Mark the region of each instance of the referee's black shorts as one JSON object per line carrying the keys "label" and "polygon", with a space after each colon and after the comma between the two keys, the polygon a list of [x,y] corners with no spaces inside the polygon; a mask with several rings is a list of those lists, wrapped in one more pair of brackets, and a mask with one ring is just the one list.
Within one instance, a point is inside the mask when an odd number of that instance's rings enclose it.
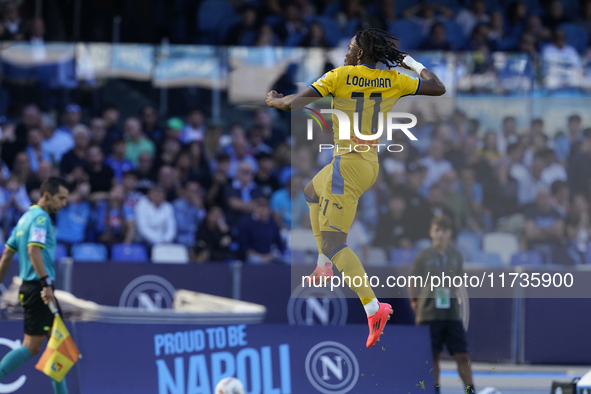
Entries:
{"label": "referee's black shorts", "polygon": [[441,353],[443,349],[444,344],[451,355],[455,353],[466,353],[470,351],[466,339],[465,331],[461,320],[445,320],[443,321],[430,321],[422,322],[421,325],[428,325],[430,328],[430,332],[432,351],[433,354],[437,354]]}
{"label": "referee's black shorts", "polygon": [[[45,336],[49,335],[51,328],[53,324],[54,316],[48,305],[46,305],[41,297],[41,292],[43,288],[39,279],[32,281],[23,281],[19,290],[19,301],[24,310],[24,333],[28,335],[41,335]],[[59,309],[59,304],[55,306]]]}

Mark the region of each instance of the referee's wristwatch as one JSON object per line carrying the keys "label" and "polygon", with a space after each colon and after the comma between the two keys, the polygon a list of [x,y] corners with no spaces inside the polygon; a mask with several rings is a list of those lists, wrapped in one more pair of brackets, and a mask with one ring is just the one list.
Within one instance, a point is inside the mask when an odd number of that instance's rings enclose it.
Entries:
{"label": "referee's wristwatch", "polygon": [[44,277],[40,279],[41,284],[43,288],[48,287],[52,287],[53,283],[50,277],[48,276],[44,276]]}

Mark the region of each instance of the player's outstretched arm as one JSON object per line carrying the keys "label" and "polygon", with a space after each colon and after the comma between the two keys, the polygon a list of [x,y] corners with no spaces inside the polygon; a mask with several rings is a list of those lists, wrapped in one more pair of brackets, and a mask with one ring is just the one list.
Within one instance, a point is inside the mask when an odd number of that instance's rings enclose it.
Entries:
{"label": "player's outstretched arm", "polygon": [[4,251],[0,260],[0,283],[2,283],[7,272],[12,262],[15,252],[7,247]]}
{"label": "player's outstretched arm", "polygon": [[279,109],[285,111],[291,111],[300,109],[314,101],[315,101],[321,98],[312,88],[309,87],[299,93],[285,96],[273,90],[268,93],[266,99],[266,103],[269,107]]}
{"label": "player's outstretched arm", "polygon": [[404,59],[400,66],[416,72],[421,78],[421,83],[418,95],[437,96],[445,94],[446,90],[445,86],[433,72],[427,69],[420,63],[415,60],[408,54]]}

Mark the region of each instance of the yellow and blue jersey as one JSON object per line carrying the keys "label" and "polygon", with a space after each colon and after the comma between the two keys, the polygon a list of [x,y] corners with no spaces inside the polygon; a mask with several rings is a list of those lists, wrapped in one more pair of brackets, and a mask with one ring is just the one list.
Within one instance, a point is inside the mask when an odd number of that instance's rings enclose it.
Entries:
{"label": "yellow and blue jersey", "polygon": [[19,276],[25,281],[39,280],[40,279],[33,267],[27,249],[29,245],[34,245],[41,248],[41,253],[47,275],[55,282],[55,267],[54,260],[55,256],[56,242],[54,228],[50,217],[47,212],[37,205],[33,205],[29,210],[22,215],[6,243],[6,247],[15,252],[18,252],[19,266]]}
{"label": "yellow and blue jersey", "polygon": [[[378,116],[382,116],[391,110],[393,106],[400,97],[417,94],[420,90],[421,80],[393,70],[381,70],[376,67],[365,65],[339,67],[325,74],[310,86],[321,98],[330,94],[334,97],[332,105],[334,109],[338,109],[346,113],[350,120],[351,127],[353,128],[354,112],[361,113],[359,132],[364,135],[371,135],[377,131],[378,123]],[[352,130],[350,130],[350,140],[339,140],[339,127],[336,115],[332,115],[333,130],[335,146],[339,146],[340,150],[335,149],[334,156],[338,156],[353,151],[349,147],[356,145],[369,145],[379,143],[378,141],[368,141],[357,138]],[[377,153],[375,147],[360,153],[365,160],[378,161]]]}

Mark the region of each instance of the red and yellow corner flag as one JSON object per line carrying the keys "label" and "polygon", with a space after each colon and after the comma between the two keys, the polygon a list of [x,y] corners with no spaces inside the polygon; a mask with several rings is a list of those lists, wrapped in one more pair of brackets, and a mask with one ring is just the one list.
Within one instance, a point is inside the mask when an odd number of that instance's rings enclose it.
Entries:
{"label": "red and yellow corner flag", "polygon": [[80,353],[77,347],[69,333],[60,315],[56,314],[54,318],[51,335],[47,347],[35,367],[37,369],[44,373],[58,382],[61,382],[67,373],[79,359]]}

